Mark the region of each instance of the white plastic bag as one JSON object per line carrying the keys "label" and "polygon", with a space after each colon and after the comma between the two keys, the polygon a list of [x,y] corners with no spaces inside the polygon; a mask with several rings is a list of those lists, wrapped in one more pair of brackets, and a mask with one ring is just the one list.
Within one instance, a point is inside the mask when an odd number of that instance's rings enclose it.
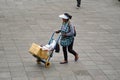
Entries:
{"label": "white plastic bag", "polygon": [[41,48],[44,50],[50,50],[54,49],[55,45],[56,45],[56,41],[54,39],[51,44],[47,44]]}

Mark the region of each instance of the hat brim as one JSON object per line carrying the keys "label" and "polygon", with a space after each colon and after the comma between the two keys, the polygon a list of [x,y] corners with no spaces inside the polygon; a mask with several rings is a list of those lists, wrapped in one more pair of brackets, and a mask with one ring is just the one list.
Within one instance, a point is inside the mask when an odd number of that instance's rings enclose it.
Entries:
{"label": "hat brim", "polygon": [[59,15],[59,17],[64,19],[68,19],[68,17],[66,15],[62,14],[63,15]]}

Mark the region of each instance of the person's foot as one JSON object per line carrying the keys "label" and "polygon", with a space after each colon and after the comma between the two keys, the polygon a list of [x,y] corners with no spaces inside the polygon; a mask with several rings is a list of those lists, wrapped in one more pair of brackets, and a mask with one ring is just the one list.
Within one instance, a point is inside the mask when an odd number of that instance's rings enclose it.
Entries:
{"label": "person's foot", "polygon": [[77,53],[75,56],[75,61],[78,61],[79,57]]}
{"label": "person's foot", "polygon": [[78,5],[77,4],[76,9],[79,9],[80,7],[80,5]]}
{"label": "person's foot", "polygon": [[76,9],[79,9],[79,7],[76,7]]}
{"label": "person's foot", "polygon": [[67,61],[62,61],[64,62],[60,62],[60,64],[65,64],[69,62]]}

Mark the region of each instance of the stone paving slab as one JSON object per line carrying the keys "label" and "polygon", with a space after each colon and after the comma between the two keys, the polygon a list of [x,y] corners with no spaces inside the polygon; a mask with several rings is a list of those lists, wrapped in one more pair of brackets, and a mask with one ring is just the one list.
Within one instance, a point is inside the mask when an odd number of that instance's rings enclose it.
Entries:
{"label": "stone paving slab", "polygon": [[[76,9],[76,0],[0,0],[0,80],[68,80],[119,80],[120,78],[120,42],[120,2],[117,0],[82,0],[82,4],[80,9]],[[77,36],[75,39],[74,49],[78,52],[80,57],[78,62],[74,62],[74,57],[70,54],[68,54],[69,59],[69,63],[64,65],[59,64],[59,62],[64,59],[63,58],[62,50],[58,53],[54,53],[54,54],[50,61],[51,65],[49,68],[45,68],[45,66],[42,62],[41,64],[36,64],[36,60],[28,51],[28,50],[33,42],[44,45],[47,44],[53,32],[54,31],[59,29],[61,24],[61,19],[57,16],[65,12],[69,12],[73,16],[72,23],[76,26],[77,32]]]}

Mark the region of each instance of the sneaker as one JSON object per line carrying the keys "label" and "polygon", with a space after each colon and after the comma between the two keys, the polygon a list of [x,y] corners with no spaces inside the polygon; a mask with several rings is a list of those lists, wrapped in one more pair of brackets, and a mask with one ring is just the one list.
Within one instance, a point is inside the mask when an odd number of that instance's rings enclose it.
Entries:
{"label": "sneaker", "polygon": [[76,9],[79,9],[80,7],[81,6],[76,6]]}
{"label": "sneaker", "polygon": [[79,9],[81,7],[76,7],[76,9]]}

